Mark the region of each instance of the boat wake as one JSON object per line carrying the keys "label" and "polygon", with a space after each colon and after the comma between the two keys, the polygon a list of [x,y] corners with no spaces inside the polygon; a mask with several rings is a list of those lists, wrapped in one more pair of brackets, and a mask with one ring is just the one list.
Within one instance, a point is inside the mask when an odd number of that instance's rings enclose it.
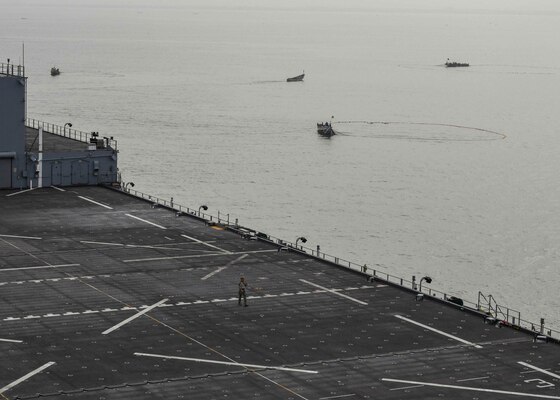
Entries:
{"label": "boat wake", "polygon": [[[422,122],[384,121],[336,121],[337,133],[344,136],[351,136],[370,137],[380,139],[447,142],[452,141],[462,142],[471,141],[486,141],[503,140],[508,136],[502,133],[486,129],[461,125],[440,123]],[[342,130],[339,126],[343,124],[352,125],[351,130]]]}
{"label": "boat wake", "polygon": [[264,80],[260,81],[252,81],[246,84],[250,85],[269,84],[284,83],[287,81],[285,80]]}

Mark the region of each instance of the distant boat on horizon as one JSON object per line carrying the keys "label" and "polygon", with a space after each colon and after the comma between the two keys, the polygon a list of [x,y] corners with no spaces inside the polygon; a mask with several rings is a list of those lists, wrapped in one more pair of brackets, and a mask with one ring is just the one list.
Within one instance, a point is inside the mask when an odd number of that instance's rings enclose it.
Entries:
{"label": "distant boat on horizon", "polygon": [[51,76],[56,76],[60,75],[60,71],[59,68],[55,67],[52,67],[51,70]]}
{"label": "distant boat on horizon", "polygon": [[301,73],[303,74],[294,77],[288,78],[287,77],[287,82],[296,82],[303,81],[305,74],[306,73]]}
{"label": "distant boat on horizon", "polygon": [[450,58],[448,58],[445,64],[446,67],[469,67],[469,63],[465,63],[457,62],[453,61],[453,62],[448,59]]}

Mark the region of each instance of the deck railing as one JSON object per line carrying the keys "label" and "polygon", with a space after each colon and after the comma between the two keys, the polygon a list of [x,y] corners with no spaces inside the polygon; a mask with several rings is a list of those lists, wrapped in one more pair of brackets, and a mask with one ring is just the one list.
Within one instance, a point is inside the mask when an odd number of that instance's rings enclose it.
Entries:
{"label": "deck railing", "polygon": [[10,76],[25,77],[25,67],[20,65],[16,65],[8,63],[0,63],[0,74],[6,75]]}
{"label": "deck railing", "polygon": [[[90,143],[90,139],[94,137],[95,132],[88,133],[74,129],[66,125],[62,126],[50,123],[40,121],[29,118],[25,121],[28,128],[37,129],[42,128],[46,132],[59,136],[86,143]],[[96,136],[98,140],[104,140],[107,145],[112,149],[117,150],[117,141],[109,137],[102,137]]]}
{"label": "deck railing", "polygon": [[498,304],[492,295],[486,296],[479,292],[477,302],[466,300],[432,288],[426,284],[420,285],[415,281],[405,279],[371,267],[366,264],[360,264],[322,252],[319,247],[313,249],[294,243],[239,225],[237,217],[234,222],[230,222],[230,213],[226,214],[219,211],[217,216],[202,211],[202,207],[194,208],[185,207],[171,200],[167,200],[131,189],[123,184],[122,190],[136,197],[153,202],[153,204],[170,208],[177,212],[177,215],[185,214],[197,217],[209,223],[215,223],[223,225],[237,232],[250,239],[263,240],[278,246],[278,251],[296,251],[307,255],[365,275],[368,279],[384,282],[423,294],[435,299],[440,299],[456,306],[470,309],[484,314],[494,319],[496,324],[501,326],[505,325],[532,331],[536,334],[544,335],[556,340],[560,340],[560,331],[545,325],[544,319],[541,318],[538,324],[534,322],[522,319],[520,312]]}

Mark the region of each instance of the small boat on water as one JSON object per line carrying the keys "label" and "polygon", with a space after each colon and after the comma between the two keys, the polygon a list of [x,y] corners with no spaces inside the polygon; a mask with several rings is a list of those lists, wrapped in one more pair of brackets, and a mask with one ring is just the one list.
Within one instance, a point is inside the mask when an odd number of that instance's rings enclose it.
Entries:
{"label": "small boat on water", "polygon": [[333,128],[332,127],[332,123],[326,122],[324,123],[317,123],[317,131],[319,135],[327,137],[330,137],[336,134]]}
{"label": "small boat on water", "polygon": [[59,68],[53,67],[51,69],[51,76],[56,76],[60,75],[60,71]]}
{"label": "small boat on water", "polygon": [[448,58],[447,61],[445,64],[446,67],[469,67],[469,63],[451,62]]}
{"label": "small boat on water", "polygon": [[296,82],[303,81],[305,75],[303,72],[303,74],[290,78],[287,79],[287,82]]}

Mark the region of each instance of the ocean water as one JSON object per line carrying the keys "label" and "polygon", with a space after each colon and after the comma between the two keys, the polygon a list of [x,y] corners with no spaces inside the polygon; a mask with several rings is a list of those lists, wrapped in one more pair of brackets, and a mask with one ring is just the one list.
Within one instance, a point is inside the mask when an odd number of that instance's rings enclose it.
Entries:
{"label": "ocean water", "polygon": [[[559,184],[560,2],[554,0],[438,1],[283,0],[128,1],[0,0],[0,58],[21,62],[23,41],[28,82],[28,117],[62,125],[70,121],[76,129],[112,136],[119,141],[121,173],[140,190],[193,208],[206,203],[213,214],[228,213],[244,225],[290,241],[305,235],[308,246],[400,277],[431,275],[434,288],[475,302],[479,291],[520,312],[522,318],[538,322],[540,316],[560,331],[560,189]],[[339,135],[327,139],[317,136],[315,123],[332,118]],[[447,69],[442,66],[447,58],[472,64],[466,69]],[[306,72],[303,83],[286,83],[285,78]],[[48,74],[54,64],[63,72],[56,78]]]}

